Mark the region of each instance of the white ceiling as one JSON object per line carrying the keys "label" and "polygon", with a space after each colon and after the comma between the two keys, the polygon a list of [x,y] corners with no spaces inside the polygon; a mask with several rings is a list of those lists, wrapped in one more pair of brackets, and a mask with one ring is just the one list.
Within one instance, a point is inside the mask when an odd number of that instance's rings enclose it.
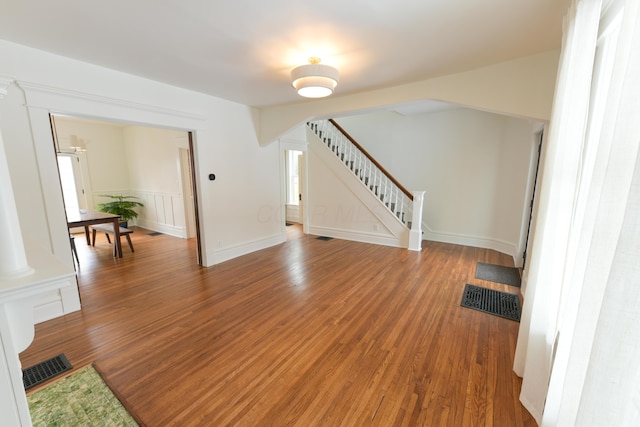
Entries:
{"label": "white ceiling", "polygon": [[339,68],[341,80],[334,96],[417,81],[436,76],[475,68],[560,47],[562,18],[570,0],[273,0],[111,0],[102,2],[82,0],[0,0],[0,38],[121,71],[254,106],[269,106],[299,101],[290,83],[289,71],[312,56],[320,56],[326,64]]}

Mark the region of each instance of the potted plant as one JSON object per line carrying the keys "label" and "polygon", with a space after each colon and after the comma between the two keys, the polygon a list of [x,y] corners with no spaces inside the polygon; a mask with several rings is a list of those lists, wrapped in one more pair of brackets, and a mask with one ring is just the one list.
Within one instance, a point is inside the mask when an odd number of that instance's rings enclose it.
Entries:
{"label": "potted plant", "polygon": [[106,197],[114,200],[104,203],[100,203],[97,205],[99,211],[113,214],[120,216],[120,223],[122,227],[127,228],[129,219],[130,220],[138,217],[138,213],[133,208],[145,206],[140,202],[132,199],[138,199],[138,197],[121,195],[101,195],[101,197]]}

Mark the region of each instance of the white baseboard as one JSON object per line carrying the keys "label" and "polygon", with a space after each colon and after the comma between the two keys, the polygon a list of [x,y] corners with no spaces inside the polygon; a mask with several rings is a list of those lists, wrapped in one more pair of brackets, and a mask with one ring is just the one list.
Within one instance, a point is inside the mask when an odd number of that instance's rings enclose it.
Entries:
{"label": "white baseboard", "polygon": [[34,306],[34,324],[41,323],[55,318],[64,315],[62,302],[60,298],[53,298],[46,302],[39,302],[38,305]]}
{"label": "white baseboard", "polygon": [[285,242],[287,237],[283,234],[278,234],[266,238],[226,248],[219,249],[213,251],[213,262],[209,266],[221,263],[232,259],[241,256],[277,245]]}
{"label": "white baseboard", "polygon": [[429,240],[438,242],[455,244],[494,250],[511,256],[514,260],[514,263],[517,267],[517,250],[514,244],[496,239],[487,238],[442,232],[433,231],[427,226],[423,224],[424,235],[423,236],[423,240]]}
{"label": "white baseboard", "polygon": [[60,288],[48,292],[38,296],[34,304],[34,323],[37,324],[81,309],[77,286],[75,279],[60,284]]}
{"label": "white baseboard", "polygon": [[330,237],[360,242],[365,243],[381,245],[393,247],[406,248],[409,240],[408,230],[406,236],[399,238],[387,235],[382,235],[373,233],[359,232],[348,230],[334,228],[311,226],[309,226],[309,234],[313,235]]}
{"label": "white baseboard", "polygon": [[179,227],[166,224],[163,224],[142,219],[138,219],[135,221],[135,225],[146,229],[154,232],[158,232],[176,237],[182,238],[186,238],[186,229],[183,227]]}

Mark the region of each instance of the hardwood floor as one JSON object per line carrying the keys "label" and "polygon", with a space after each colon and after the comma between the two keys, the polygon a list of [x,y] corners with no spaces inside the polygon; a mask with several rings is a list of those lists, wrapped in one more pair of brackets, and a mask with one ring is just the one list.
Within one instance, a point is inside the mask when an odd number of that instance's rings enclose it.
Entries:
{"label": "hardwood floor", "polygon": [[518,401],[521,380],[511,371],[519,323],[459,306],[465,282],[516,293],[518,289],[474,278],[476,261],[513,265],[508,256],[493,251],[425,241],[422,253],[339,240],[323,241],[301,233],[299,226],[287,227],[289,240],[284,244],[235,259],[210,268],[196,266],[195,242],[162,235],[152,237],[140,228],[133,233],[134,254],[125,247],[122,260],[112,257],[103,235],[92,249],[76,238],[80,258],[79,279],[83,310],[37,325],[34,343],[20,356],[24,368],[63,352],[76,368],[94,362],[133,412],[148,426],[497,426],[535,426],[535,422]]}

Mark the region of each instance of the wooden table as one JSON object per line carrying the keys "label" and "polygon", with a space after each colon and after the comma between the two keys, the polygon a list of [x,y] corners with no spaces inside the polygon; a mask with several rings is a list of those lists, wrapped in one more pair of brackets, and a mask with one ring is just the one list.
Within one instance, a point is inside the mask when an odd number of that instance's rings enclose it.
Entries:
{"label": "wooden table", "polygon": [[69,229],[76,227],[84,227],[87,243],[89,246],[91,244],[89,228],[90,225],[106,223],[112,223],[114,230],[114,237],[115,253],[117,253],[119,258],[122,258],[122,249],[120,240],[119,223],[120,216],[86,209],[82,209],[71,211],[67,210],[67,224]]}

